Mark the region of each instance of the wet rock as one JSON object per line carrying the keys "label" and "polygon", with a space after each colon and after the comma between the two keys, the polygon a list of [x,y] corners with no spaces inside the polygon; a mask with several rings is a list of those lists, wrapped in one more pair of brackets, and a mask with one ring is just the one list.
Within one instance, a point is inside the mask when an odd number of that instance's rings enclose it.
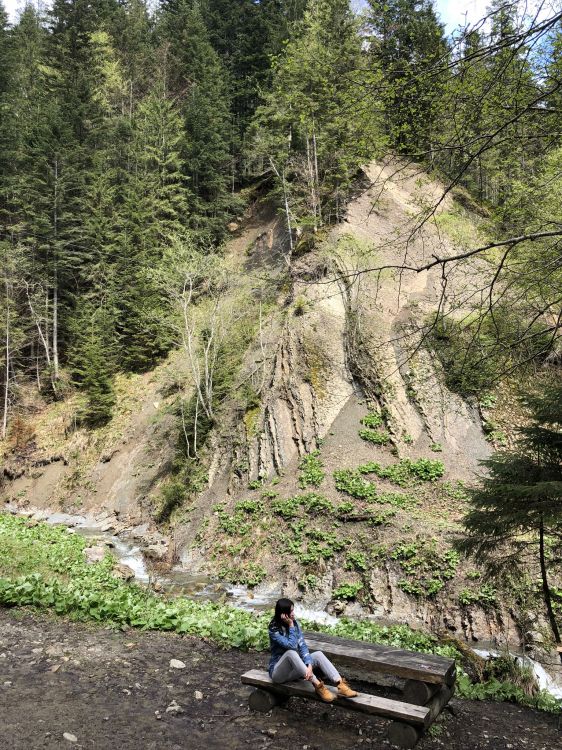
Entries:
{"label": "wet rock", "polygon": [[544,636],[541,632],[534,630],[526,631],[525,635],[526,639],[532,643],[537,644],[544,644],[545,640]]}
{"label": "wet rock", "polygon": [[346,608],[345,602],[339,601],[333,601],[328,605],[327,610],[329,613],[337,616],[343,614]]}
{"label": "wet rock", "polygon": [[122,563],[120,563],[114,567],[113,571],[115,575],[125,581],[132,580],[135,576],[134,571],[128,566]]}
{"label": "wet rock", "polygon": [[105,545],[97,545],[92,547],[86,548],[84,551],[84,555],[87,563],[91,564],[102,561],[104,558],[106,553],[106,549]]}
{"label": "wet rock", "polygon": [[145,557],[152,560],[159,561],[164,560],[168,553],[168,544],[164,541],[156,544],[152,544],[148,546],[143,550]]}

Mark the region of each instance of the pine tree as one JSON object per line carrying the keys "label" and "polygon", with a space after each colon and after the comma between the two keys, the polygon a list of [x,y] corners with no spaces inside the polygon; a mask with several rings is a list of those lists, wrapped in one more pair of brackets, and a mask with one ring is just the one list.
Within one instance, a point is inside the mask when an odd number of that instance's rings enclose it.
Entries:
{"label": "pine tree", "polygon": [[448,49],[442,26],[438,21],[431,0],[368,0],[371,8],[370,18],[373,34],[371,41],[371,53],[375,62],[384,72],[383,98],[386,116],[387,132],[393,145],[399,150],[421,159],[426,158],[432,163],[434,156],[434,144],[440,129],[441,98],[447,73]]}
{"label": "pine tree", "polygon": [[288,43],[284,54],[277,61],[274,71],[272,87],[263,106],[257,110],[254,128],[253,153],[260,158],[265,169],[269,164],[276,174],[285,204],[288,222],[292,213],[296,223],[317,228],[324,223],[339,219],[343,213],[348,189],[360,165],[369,160],[381,146],[381,125],[374,102],[364,92],[377,84],[377,74],[367,70],[357,23],[346,0],[314,0],[305,14],[300,34]]}
{"label": "pine tree", "polygon": [[562,547],[562,386],[558,383],[545,388],[543,392],[528,394],[523,400],[530,412],[530,424],[519,430],[520,436],[516,450],[497,453],[483,463],[488,473],[471,493],[471,507],[464,521],[467,537],[461,546],[468,553],[489,564],[492,572],[505,571],[512,575],[526,564],[534,564],[539,570],[543,597],[550,626],[556,642],[560,645],[560,633],[553,606],[551,589],[548,578],[548,568],[553,557],[559,557]]}
{"label": "pine tree", "polygon": [[166,37],[170,42],[168,63],[170,87],[180,100],[185,132],[181,148],[184,168],[192,196],[189,224],[208,240],[218,240],[224,235],[226,223],[236,204],[231,188],[233,177],[233,159],[231,151],[233,135],[229,96],[227,90],[227,76],[218,56],[209,42],[207,31],[198,3],[191,0],[177,0],[164,14],[162,21]]}

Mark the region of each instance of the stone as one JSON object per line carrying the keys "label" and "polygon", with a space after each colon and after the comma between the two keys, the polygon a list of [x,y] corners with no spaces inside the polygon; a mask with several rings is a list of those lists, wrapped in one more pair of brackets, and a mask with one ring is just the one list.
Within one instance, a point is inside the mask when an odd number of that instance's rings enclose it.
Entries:
{"label": "stone", "polygon": [[95,546],[86,548],[84,551],[84,555],[87,563],[92,564],[97,562],[101,562],[104,558],[106,553],[106,547],[101,545],[97,545]]}
{"label": "stone", "polygon": [[175,669],[183,669],[187,666],[186,665],[183,661],[176,659],[171,659],[169,664],[170,668]]}
{"label": "stone", "polygon": [[168,553],[168,546],[166,542],[156,544],[152,544],[146,547],[143,551],[145,557],[149,559],[158,561],[162,560],[166,558]]}
{"label": "stone", "polygon": [[77,737],[73,734],[72,733],[64,732],[63,734],[63,738],[68,741],[72,743],[76,743],[78,741]]}
{"label": "stone", "polygon": [[183,708],[173,699],[171,703],[166,709],[166,713],[169,713],[174,715],[178,715],[184,713],[184,712]]}
{"label": "stone", "polygon": [[194,693],[194,696],[196,700],[202,700],[204,697],[202,692],[198,690],[197,689]]}
{"label": "stone", "polygon": [[239,224],[238,224],[235,222],[230,222],[227,226],[227,230],[231,233],[235,233],[239,228]]}
{"label": "stone", "polygon": [[546,642],[544,636],[540,631],[532,630],[525,633],[526,639],[532,642],[538,644],[542,644]]}
{"label": "stone", "polygon": [[113,574],[125,581],[132,580],[135,576],[134,571],[128,566],[123,563],[118,563],[113,570]]}

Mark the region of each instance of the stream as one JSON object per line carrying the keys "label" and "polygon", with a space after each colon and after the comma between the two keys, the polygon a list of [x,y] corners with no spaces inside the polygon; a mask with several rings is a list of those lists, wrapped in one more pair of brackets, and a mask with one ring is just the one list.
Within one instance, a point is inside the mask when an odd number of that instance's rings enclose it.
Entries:
{"label": "stream", "polygon": [[[72,533],[77,533],[86,538],[108,546],[119,562],[132,569],[136,582],[147,585],[159,585],[159,589],[173,594],[206,601],[226,603],[248,611],[261,612],[272,609],[281,592],[280,586],[261,585],[252,590],[245,586],[232,584],[201,574],[195,574],[179,565],[171,568],[165,575],[149,571],[140,545],[133,540],[120,537],[102,529],[103,523],[91,517],[46,511],[37,511],[25,514],[54,525],[63,525]],[[548,673],[540,663],[521,653],[510,653],[521,665],[531,667],[539,688],[546,691],[556,698],[562,701],[562,689]],[[295,611],[299,618],[326,625],[332,625],[338,622],[337,618],[318,608],[306,607],[295,601]],[[506,654],[491,648],[472,648],[475,653],[485,659],[493,658]],[[22,514],[17,509],[7,506],[6,510],[15,514]]]}
{"label": "stream", "polygon": [[[141,546],[132,539],[125,538],[103,530],[103,523],[92,517],[47,511],[37,511],[31,514],[33,518],[55,525],[62,525],[72,532],[110,548],[118,562],[130,568],[136,582],[147,585],[158,585],[159,590],[173,594],[206,601],[227,603],[245,610],[262,612],[273,609],[275,603],[282,594],[280,585],[270,586],[263,584],[253,589],[240,585],[232,584],[203,574],[191,572],[180,565],[176,565],[164,574],[149,570]],[[299,618],[322,624],[331,625],[337,623],[337,618],[320,609],[310,608],[295,602],[295,610]],[[17,513],[16,509],[8,507],[8,512]]]}

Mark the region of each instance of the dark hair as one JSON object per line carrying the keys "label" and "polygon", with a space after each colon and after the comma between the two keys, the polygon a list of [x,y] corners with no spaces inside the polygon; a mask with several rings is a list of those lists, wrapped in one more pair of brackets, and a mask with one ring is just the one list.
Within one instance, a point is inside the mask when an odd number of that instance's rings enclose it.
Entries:
{"label": "dark hair", "polygon": [[278,626],[283,626],[284,624],[283,620],[281,619],[281,615],[284,614],[289,615],[294,605],[293,601],[289,599],[285,598],[280,598],[276,603],[275,607],[275,611],[273,619]]}

